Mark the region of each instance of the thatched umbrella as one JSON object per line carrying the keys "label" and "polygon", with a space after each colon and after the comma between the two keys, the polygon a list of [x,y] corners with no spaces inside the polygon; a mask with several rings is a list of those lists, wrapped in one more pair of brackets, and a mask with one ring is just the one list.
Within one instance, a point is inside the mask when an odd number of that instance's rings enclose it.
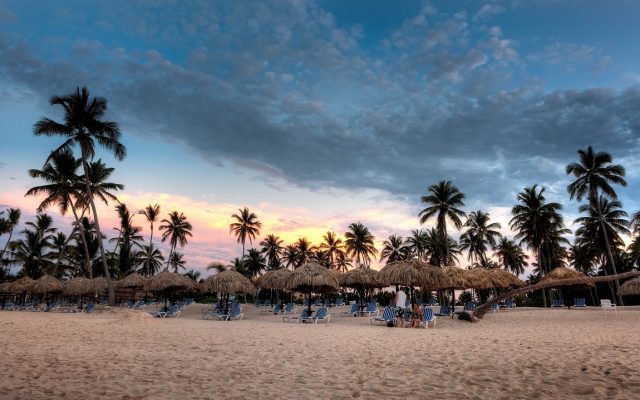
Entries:
{"label": "thatched umbrella", "polygon": [[280,290],[286,289],[286,280],[292,272],[285,268],[278,268],[280,269],[271,270],[260,276],[255,279],[254,282],[255,286],[259,288],[259,289]]}
{"label": "thatched umbrella", "polygon": [[454,266],[446,266],[441,269],[447,279],[447,284],[439,289],[451,290],[452,294],[452,300],[451,304],[452,308],[452,319],[455,311],[455,289],[463,289],[470,288],[473,284],[467,270],[462,269]]}
{"label": "thatched umbrella", "polygon": [[57,292],[61,292],[63,289],[62,283],[57,279],[49,275],[45,275],[35,281],[32,292],[38,294],[45,294]]}
{"label": "thatched umbrella", "polygon": [[92,284],[94,287],[95,293],[98,294],[104,293],[105,290],[107,290],[107,283],[106,278],[102,277],[97,277],[92,280]]}
{"label": "thatched umbrella", "polygon": [[419,286],[436,289],[446,287],[447,279],[441,268],[436,267],[424,262],[413,259],[411,260],[397,261],[388,264],[380,270],[379,277],[380,282],[386,286],[393,285],[410,286],[412,299],[413,299],[413,291],[415,286]]}
{"label": "thatched umbrella", "polygon": [[502,278],[494,275],[487,270],[478,266],[467,271],[470,282],[469,288],[478,289],[491,289],[497,287],[499,287],[505,283]]}
{"label": "thatched umbrella", "polygon": [[[564,267],[560,267],[554,269],[544,276],[540,281],[540,283],[552,282],[565,280],[572,279],[584,278],[587,276],[582,273],[576,270],[570,268]],[[583,285],[592,288],[590,287],[595,287],[595,283],[588,282]],[[559,288],[562,297],[564,298],[563,289]]]}
{"label": "thatched umbrella", "polygon": [[495,268],[488,271],[497,276],[500,281],[500,287],[504,288],[517,287],[521,287],[526,286],[526,283],[518,278],[517,276],[501,268]]}
{"label": "thatched umbrella", "polygon": [[338,281],[340,286],[354,288],[358,292],[360,299],[360,305],[364,306],[364,291],[367,289],[386,286],[379,281],[379,272],[373,269],[366,267],[361,267],[350,270],[345,273],[338,276]]}
{"label": "thatched umbrella", "polygon": [[26,276],[24,277],[19,279],[11,283],[10,288],[11,291],[19,293],[24,292],[30,292],[33,288],[35,282],[36,281],[31,278]]}
{"label": "thatched umbrella", "polygon": [[640,278],[634,278],[627,281],[623,284],[620,286],[619,293],[621,295],[640,295]]}
{"label": "thatched umbrella", "polygon": [[121,280],[115,282],[115,286],[122,288],[141,288],[145,286],[149,280],[148,278],[142,276],[137,273],[133,273],[128,275]]}
{"label": "thatched umbrella", "polygon": [[13,292],[12,288],[11,290],[12,282],[2,282],[4,283],[0,283],[0,293],[8,293]]}
{"label": "thatched umbrella", "polygon": [[96,288],[95,284],[92,280],[82,277],[76,277],[69,281],[68,281],[63,284],[63,294],[73,296],[82,296],[95,293]]}
{"label": "thatched umbrella", "polygon": [[165,301],[165,309],[167,305],[168,296],[169,292],[182,289],[185,290],[193,290],[197,289],[197,284],[192,280],[186,276],[170,272],[165,268],[163,271],[155,275],[148,280],[146,287],[147,290],[164,294]]}
{"label": "thatched umbrella", "polygon": [[206,292],[220,292],[222,297],[226,297],[225,313],[228,313],[229,294],[234,293],[256,293],[256,288],[248,278],[235,270],[225,270],[210,277],[201,283],[201,289]]}
{"label": "thatched umbrella", "polygon": [[308,293],[308,310],[310,316],[311,314],[311,292],[334,291],[339,290],[339,283],[336,275],[326,268],[316,263],[310,262],[299,267],[290,274],[286,281],[286,289],[300,291]]}

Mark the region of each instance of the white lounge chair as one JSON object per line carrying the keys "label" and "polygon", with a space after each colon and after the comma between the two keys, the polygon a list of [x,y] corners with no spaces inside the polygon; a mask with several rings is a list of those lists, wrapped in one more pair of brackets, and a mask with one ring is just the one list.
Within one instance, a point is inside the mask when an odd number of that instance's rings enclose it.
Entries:
{"label": "white lounge chair", "polygon": [[606,316],[606,312],[611,310],[615,311],[616,316],[618,313],[617,309],[616,304],[611,303],[611,300],[607,299],[601,299],[601,307],[603,311],[603,312]]}
{"label": "white lounge chair", "polygon": [[433,309],[426,307],[422,310],[423,315],[423,319],[421,320],[419,324],[420,326],[424,325],[425,329],[428,328],[429,323],[435,328],[436,321],[436,317],[433,313]]}

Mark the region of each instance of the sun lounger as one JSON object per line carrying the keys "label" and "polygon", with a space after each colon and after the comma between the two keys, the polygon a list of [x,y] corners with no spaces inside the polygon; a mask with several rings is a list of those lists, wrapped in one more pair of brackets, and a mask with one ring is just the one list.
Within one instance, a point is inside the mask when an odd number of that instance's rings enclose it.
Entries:
{"label": "sun lounger", "polygon": [[467,302],[469,303],[465,303],[463,310],[464,311],[471,311],[475,310],[476,306],[475,302]]}
{"label": "sun lounger", "polygon": [[300,314],[301,315],[295,316],[294,315],[288,316],[283,316],[283,322],[288,322],[297,321],[295,322],[301,321],[305,321],[309,319],[308,310],[308,308],[304,308]]}
{"label": "sun lounger", "polygon": [[434,311],[430,308],[426,307],[422,309],[423,317],[422,321],[420,321],[419,326],[420,326],[424,325],[425,329],[429,327],[427,326],[430,324],[434,327],[435,327],[436,321],[436,317],[433,312]]}
{"label": "sun lounger", "polygon": [[360,310],[357,304],[352,304],[351,307],[352,308],[348,311],[342,312],[342,315],[347,316],[352,316],[356,317]]}
{"label": "sun lounger", "polygon": [[394,323],[395,323],[395,319],[396,311],[394,307],[388,307],[384,309],[382,316],[379,316],[370,318],[370,323],[373,324],[377,322],[383,323],[385,324],[390,321]]}
{"label": "sun lounger", "polygon": [[438,316],[448,316],[452,313],[451,312],[448,306],[441,306],[440,309],[439,313],[435,314]]}
{"label": "sun lounger", "polygon": [[554,308],[564,308],[564,304],[562,300],[558,299],[553,299],[552,302],[551,307]]}
{"label": "sun lounger", "polygon": [[225,321],[233,320],[238,319],[243,319],[244,313],[243,315],[241,307],[238,302],[237,304],[236,302],[228,314],[220,314],[216,316],[217,319]]}
{"label": "sun lounger", "polygon": [[517,306],[512,298],[510,298],[506,300],[505,303],[506,308],[514,308]]}
{"label": "sun lounger", "polygon": [[584,298],[574,298],[574,307],[579,308],[586,308],[586,299]]}
{"label": "sun lounger", "polygon": [[367,307],[367,309],[362,312],[365,313],[369,316],[374,315],[372,314],[378,315],[379,313],[379,311],[376,303],[374,302],[370,302]]}
{"label": "sun lounger", "polygon": [[435,298],[431,297],[429,301],[429,305],[432,306],[432,307],[437,305],[437,300]]}
{"label": "sun lounger", "polygon": [[337,298],[335,304],[336,307],[340,307],[344,305],[345,305],[343,298]]}
{"label": "sun lounger", "polygon": [[499,312],[499,306],[496,302],[496,304],[493,304],[491,308],[493,310],[491,311],[495,313]]}
{"label": "sun lounger", "polygon": [[294,313],[296,309],[296,307],[295,303],[291,302],[293,303],[288,303],[283,309],[279,311],[280,314],[285,315]]}
{"label": "sun lounger", "polygon": [[312,305],[313,306],[317,307],[321,307],[322,305],[321,300],[318,298],[317,298]]}
{"label": "sun lounger", "polygon": [[317,310],[317,312],[311,317],[311,321],[312,319],[315,325],[319,321],[325,321],[329,324],[330,318],[330,314],[328,314],[328,312],[327,308],[323,307],[322,307]]}
{"label": "sun lounger", "polygon": [[601,307],[605,316],[607,311],[615,311],[616,316],[618,313],[616,305],[611,302],[611,300],[607,299],[601,299]]}

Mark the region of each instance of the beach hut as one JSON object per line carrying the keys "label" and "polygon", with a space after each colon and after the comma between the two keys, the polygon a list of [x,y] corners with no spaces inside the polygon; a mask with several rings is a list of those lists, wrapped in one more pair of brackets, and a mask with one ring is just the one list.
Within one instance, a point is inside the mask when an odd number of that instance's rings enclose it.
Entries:
{"label": "beach hut", "polygon": [[620,286],[619,293],[622,295],[640,295],[640,277],[638,278],[634,278],[629,280],[625,282]]}
{"label": "beach hut", "polygon": [[338,276],[339,286],[353,288],[358,292],[360,301],[360,306],[364,307],[365,290],[386,286],[379,281],[379,272],[368,267],[360,267],[348,271],[345,273]]}
{"label": "beach hut", "polygon": [[[570,268],[564,267],[560,267],[552,270],[541,279],[540,282],[543,283],[566,280],[571,279],[586,278],[586,275],[576,270]],[[558,306],[559,307],[564,305],[563,297],[564,297],[563,289],[551,289],[554,290],[559,290],[560,298],[557,304],[553,304],[555,300],[552,299],[552,307]],[[591,288],[595,287],[595,284],[591,282],[587,282],[581,285]],[[552,290],[552,297],[554,292]]]}
{"label": "beach hut", "polygon": [[149,291],[156,292],[162,295],[165,301],[165,310],[167,306],[168,296],[173,292],[180,290],[197,290],[197,283],[186,276],[170,272],[166,269],[150,278],[147,283],[145,289]]}
{"label": "beach hut", "polygon": [[208,278],[200,284],[201,290],[207,292],[216,292],[221,294],[221,299],[226,298],[225,310],[225,314],[228,314],[229,309],[228,305],[229,301],[229,295],[239,293],[256,293],[256,288],[248,278],[234,270],[225,270],[227,271],[220,272]]}
{"label": "beach hut", "polygon": [[300,291],[308,294],[308,312],[310,316],[312,312],[311,307],[311,296],[312,292],[326,292],[339,290],[339,283],[336,275],[326,268],[314,262],[310,262],[299,267],[293,271],[286,280],[286,286],[288,290]]}
{"label": "beach hut", "polygon": [[430,289],[438,289],[446,287],[447,283],[447,279],[441,268],[436,267],[424,262],[413,259],[411,260],[406,260],[389,263],[381,269],[378,276],[381,283],[385,286],[398,285],[410,287],[411,291],[411,299],[414,300],[414,287],[418,286]]}

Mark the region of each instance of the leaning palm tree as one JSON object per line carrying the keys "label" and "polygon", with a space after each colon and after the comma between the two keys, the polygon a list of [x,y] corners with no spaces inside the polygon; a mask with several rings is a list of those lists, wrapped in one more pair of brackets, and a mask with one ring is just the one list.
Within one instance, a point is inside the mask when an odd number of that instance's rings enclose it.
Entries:
{"label": "leaning palm tree", "polygon": [[242,258],[244,258],[245,252],[245,243],[248,237],[250,243],[260,234],[261,222],[257,219],[257,215],[249,211],[248,207],[244,207],[244,209],[239,209],[240,213],[231,215],[233,220],[237,221],[230,224],[230,233],[233,233],[237,238],[237,242],[242,244]]}
{"label": "leaning palm tree", "polygon": [[169,219],[164,219],[160,222],[164,225],[159,226],[160,231],[164,231],[162,235],[162,243],[169,239],[170,247],[170,251],[167,260],[167,267],[168,267],[176,248],[178,244],[183,247],[188,243],[187,236],[192,238],[192,225],[187,221],[187,217],[182,213],[178,213],[177,211],[174,211],[169,214]]}
{"label": "leaning palm tree", "polygon": [[81,217],[78,213],[75,203],[82,197],[83,183],[77,173],[82,161],[75,158],[70,150],[64,150],[52,155],[41,170],[34,169],[30,169],[29,173],[31,177],[43,180],[46,184],[33,187],[26,192],[25,196],[29,196],[44,195],[45,197],[37,208],[37,212],[41,212],[53,205],[58,205],[61,215],[65,215],[70,208],[75,219],[75,225],[81,232],[80,238],[84,253],[85,270],[92,280],[92,272],[90,266],[90,259],[87,244],[84,239],[83,225],[79,223]]}
{"label": "leaning palm tree", "polygon": [[378,252],[374,244],[374,237],[367,228],[360,222],[349,224],[348,230],[345,234],[345,245],[347,253],[354,261],[356,265],[365,264],[368,268],[372,257],[375,257]]}
{"label": "leaning palm tree", "polygon": [[[9,208],[7,211],[7,217],[3,219],[6,231],[10,234],[0,255],[0,263],[4,263],[4,255],[7,249],[8,245],[11,241],[14,228],[18,225],[21,215],[20,209],[14,208]],[[9,271],[7,270],[6,275]]]}
{"label": "leaning palm tree", "polygon": [[[78,87],[74,93],[64,96],[53,96],[50,100],[50,105],[60,105],[64,110],[64,123],[60,123],[48,118],[41,118],[34,126],[35,135],[62,136],[66,139],[63,144],[53,151],[51,155],[71,149],[75,145],[79,145],[84,172],[86,196],[89,201],[97,230],[101,232],[96,208],[93,198],[89,176],[89,161],[95,157],[95,142],[111,152],[117,160],[122,160],[126,155],[126,148],[120,141],[121,132],[116,122],[102,120],[107,108],[107,100],[98,96],[91,99],[88,89],[83,86],[82,90]],[[109,301],[112,305],[116,299],[110,277],[101,233],[97,235],[101,254],[101,259],[107,283],[109,297]]]}
{"label": "leaning palm tree", "polygon": [[524,274],[528,256],[524,252],[520,246],[515,243],[516,242],[503,236],[494,247],[495,254],[505,270],[509,270],[516,275],[520,275]]}
{"label": "leaning palm tree", "polygon": [[479,210],[470,213],[464,226],[468,228],[463,234],[461,238],[461,250],[469,250],[469,257],[475,257],[477,263],[483,264],[487,264],[486,253],[488,247],[495,247],[498,239],[502,235],[495,229],[501,229],[500,223],[489,223],[490,219],[489,214]]}
{"label": "leaning palm tree", "polygon": [[336,261],[340,258],[342,253],[344,253],[344,245],[342,239],[338,238],[334,231],[327,231],[323,237],[323,241],[318,248],[326,252],[326,256],[331,267],[334,268],[336,267]]}
{"label": "leaning palm tree", "polygon": [[430,206],[419,212],[421,225],[425,223],[430,219],[436,217],[436,227],[442,238],[443,242],[447,246],[445,259],[449,259],[448,238],[446,222],[448,218],[458,230],[462,228],[462,223],[461,218],[467,214],[458,207],[464,206],[464,200],[465,196],[456,186],[452,185],[450,181],[441,181],[436,184],[429,186],[427,190],[429,194],[421,197],[421,201]]}
{"label": "leaning palm tree", "polygon": [[[148,248],[151,249],[153,245],[154,224],[157,220],[160,214],[160,206],[157,204],[152,205],[150,204],[143,210],[138,211],[138,214],[144,215],[147,221],[150,225],[150,235],[149,244]],[[149,259],[146,261],[149,265],[151,261],[151,257],[152,253],[148,252]],[[150,269],[148,264],[147,266],[147,270],[151,270]]]}
{"label": "leaning palm tree", "polygon": [[260,243],[261,247],[262,245],[261,252],[266,255],[268,269],[272,270],[280,268],[281,263],[281,259],[284,250],[283,245],[283,241],[277,236],[272,234],[268,234]]}
{"label": "leaning palm tree", "polygon": [[383,241],[383,247],[380,254],[380,261],[387,259],[387,263],[389,263],[408,259],[409,250],[407,246],[406,246],[402,237],[395,234],[391,234],[387,240]]}
{"label": "leaning palm tree", "polygon": [[[515,238],[521,245],[524,244],[529,248],[535,251],[537,256],[537,264],[542,272],[548,272],[550,263],[546,263],[543,256],[545,244],[549,242],[549,238],[557,236],[556,233],[564,228],[563,219],[560,213],[562,206],[558,203],[553,202],[547,203],[544,194],[545,188],[537,189],[537,185],[534,185],[526,188],[522,192],[517,195],[518,204],[513,207],[511,212],[513,217],[510,221],[510,226],[512,230],[516,232]],[[544,305],[546,308],[546,296],[543,290],[543,299]]]}

